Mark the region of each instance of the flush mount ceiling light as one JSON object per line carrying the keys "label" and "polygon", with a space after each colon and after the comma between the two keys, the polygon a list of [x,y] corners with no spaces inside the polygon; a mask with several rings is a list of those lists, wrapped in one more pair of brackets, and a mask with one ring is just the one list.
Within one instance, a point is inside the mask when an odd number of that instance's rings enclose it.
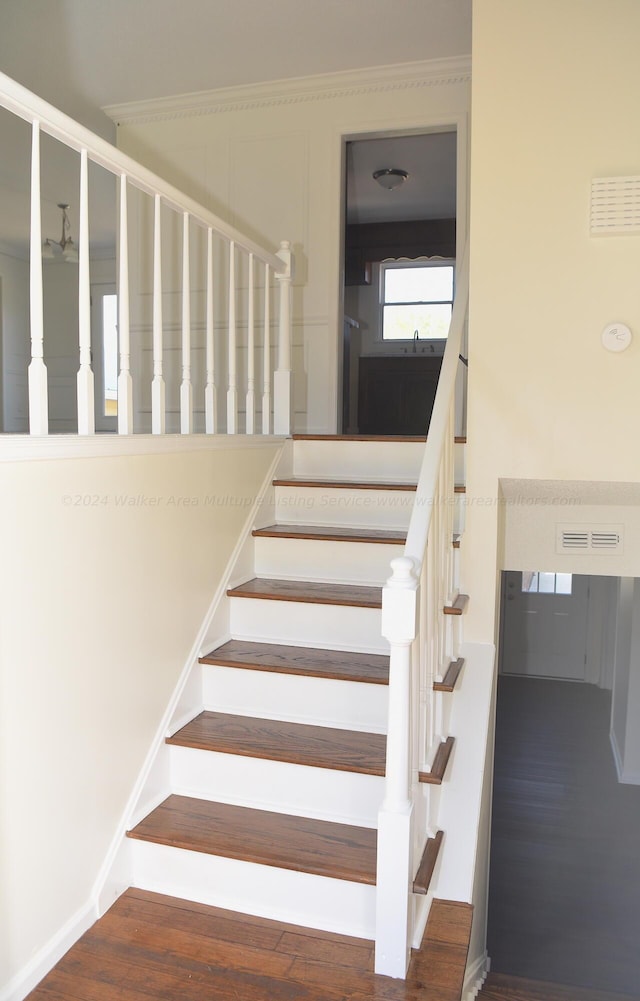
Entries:
{"label": "flush mount ceiling light", "polygon": [[58,203],[58,207],[62,213],[62,230],[60,240],[55,240],[51,238],[47,238],[44,242],[42,253],[43,259],[52,259],[60,257],[69,263],[78,263],[78,251],[73,239],[69,236],[70,230],[70,223],[67,212],[68,204],[64,203]]}
{"label": "flush mount ceiling light", "polygon": [[384,168],[374,172],[372,176],[380,186],[388,190],[392,190],[402,185],[407,179],[409,175],[407,171],[395,168]]}

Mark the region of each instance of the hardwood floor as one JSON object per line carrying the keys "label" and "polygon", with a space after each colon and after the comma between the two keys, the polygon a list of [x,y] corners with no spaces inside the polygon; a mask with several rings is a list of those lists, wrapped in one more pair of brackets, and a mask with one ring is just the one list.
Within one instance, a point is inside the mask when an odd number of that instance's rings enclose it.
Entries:
{"label": "hardwood floor", "polygon": [[373,942],[283,924],[142,891],[131,889],[79,940],[29,996],[29,1001],[148,1001],[152,998],[168,1001],[371,1001],[460,1001],[473,909],[468,905],[434,900],[421,949],[413,955],[406,982],[373,974]]}
{"label": "hardwood floor", "polygon": [[532,980],[501,974],[490,973],[478,996],[481,1001],[634,1001],[627,995],[613,994],[609,992],[595,991],[583,988]]}
{"label": "hardwood floor", "polygon": [[592,685],[514,677],[499,678],[489,911],[488,950],[492,960],[492,971],[640,997],[640,787],[618,783],[609,738],[610,694]]}

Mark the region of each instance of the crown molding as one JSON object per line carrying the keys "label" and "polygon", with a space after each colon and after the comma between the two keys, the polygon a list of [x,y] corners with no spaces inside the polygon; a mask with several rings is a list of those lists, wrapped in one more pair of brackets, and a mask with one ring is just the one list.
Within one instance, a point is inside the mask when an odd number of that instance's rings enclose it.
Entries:
{"label": "crown molding", "polygon": [[380,92],[467,83],[471,78],[471,56],[464,56],[398,64],[252,84],[107,106],[102,109],[116,125],[141,124],[178,118],[247,110],[269,106],[293,104]]}

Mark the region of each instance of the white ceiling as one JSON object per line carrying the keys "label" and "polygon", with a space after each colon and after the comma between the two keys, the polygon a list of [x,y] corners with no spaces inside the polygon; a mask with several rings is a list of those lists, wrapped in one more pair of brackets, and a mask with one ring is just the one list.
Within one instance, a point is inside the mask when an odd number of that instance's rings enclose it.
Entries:
{"label": "white ceiling", "polygon": [[[466,55],[471,52],[471,0],[134,0],[0,0],[0,69],[99,134],[113,142],[116,129],[101,109],[108,105],[238,85],[443,57]],[[420,156],[411,144],[396,152],[390,145],[381,166],[401,166],[412,175],[401,192],[382,192],[377,185],[367,193],[364,175],[373,171],[367,158],[379,154],[363,142],[355,160],[358,165],[357,201],[352,210],[360,220],[372,218],[371,197],[386,196],[383,212],[391,205],[402,208],[403,215],[423,218],[444,213],[428,207],[437,189],[442,197],[455,172],[436,184],[436,163],[443,163],[444,150],[435,147],[428,155],[431,192],[427,197],[417,164]],[[0,241],[10,244],[24,243],[28,231],[27,164],[28,135],[24,123],[8,123],[6,113],[0,113]],[[73,236],[77,236],[77,169],[59,148],[43,171],[43,231],[56,237],[60,219],[56,202],[69,201]],[[102,192],[108,211],[93,214],[92,246],[112,241],[112,205],[115,194],[109,179],[94,178],[93,191]]]}
{"label": "white ceiling", "polygon": [[[392,222],[416,219],[456,218],[456,132],[440,132],[421,135],[357,141],[349,143],[347,151],[347,219],[349,223]],[[399,168],[407,171],[409,176],[403,184],[394,190],[385,190],[372,177],[374,171],[386,168]]]}

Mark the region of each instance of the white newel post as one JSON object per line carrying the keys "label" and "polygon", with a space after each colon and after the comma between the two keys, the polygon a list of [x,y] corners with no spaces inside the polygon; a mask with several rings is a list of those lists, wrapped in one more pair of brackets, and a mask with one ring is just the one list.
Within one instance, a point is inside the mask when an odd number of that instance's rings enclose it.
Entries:
{"label": "white newel post", "polygon": [[215,379],[214,326],[214,316],[213,247],[213,229],[208,226],[207,235],[207,267],[206,290],[206,372],[205,399],[205,430],[207,434],[215,434],[217,422],[217,405]]}
{"label": "white newel post", "polygon": [[185,210],[183,214],[182,276],[182,380],[180,390],[180,429],[182,434],[191,434],[193,417],[191,370],[191,321],[190,298],[191,294],[190,279],[190,251],[189,240],[190,236],[189,215]]}
{"label": "white newel post", "polygon": [[165,434],[165,384],[163,376],[163,317],[162,302],[161,209],[161,196],[157,193],[154,198],[154,240],[153,263],[153,370],[152,393],[152,434]]}
{"label": "white newel post", "polygon": [[378,838],[376,904],[375,972],[404,979],[408,966],[411,942],[412,823],[413,813],[410,766],[411,728],[411,646],[416,634],[417,581],[413,561],[406,556],[391,560],[392,575],[383,589],[382,612],[382,633],[390,642],[389,697],[385,797],[378,815]]}
{"label": "white newel post", "polygon": [[29,410],[29,425],[30,435],[48,435],[48,405],[47,372],[44,362],[43,339],[44,335],[42,257],[41,214],[40,177],[40,123],[34,120],[32,130],[31,187],[30,253],[30,319],[31,359],[28,372]]}
{"label": "white newel post", "polygon": [[127,176],[123,173],[120,178],[119,254],[118,307],[118,334],[120,350],[120,369],[118,379],[118,434],[133,434],[133,391],[130,367],[130,326],[129,293],[127,185]]}
{"label": "white newel post", "polygon": [[292,392],[291,347],[292,328],[291,323],[291,292],[293,276],[294,258],[289,241],[282,241],[277,256],[286,264],[286,269],[281,273],[276,274],[280,289],[279,318],[278,362],[274,377],[274,434],[279,435],[290,435],[292,428]]}
{"label": "white newel post", "polygon": [[94,376],[91,366],[91,310],[90,287],[89,234],[88,174],[88,152],[84,148],[81,152],[80,173],[79,265],[79,367],[77,378],[78,431],[82,436],[95,434]]}

